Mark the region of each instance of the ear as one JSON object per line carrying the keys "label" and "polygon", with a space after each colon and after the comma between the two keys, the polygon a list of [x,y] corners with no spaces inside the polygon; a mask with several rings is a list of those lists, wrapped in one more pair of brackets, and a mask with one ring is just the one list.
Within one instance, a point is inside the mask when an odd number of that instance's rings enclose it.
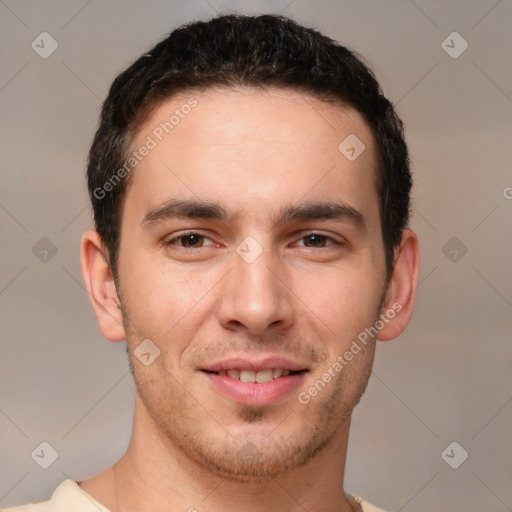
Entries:
{"label": "ear", "polygon": [[100,332],[103,337],[110,341],[115,342],[124,341],[126,337],[123,325],[119,299],[110,267],[104,256],[104,247],[98,233],[92,229],[84,233],[81,240],[81,266],[82,276],[87,289],[94,313],[97,319]]}
{"label": "ear", "polygon": [[384,321],[384,326],[377,335],[377,340],[386,341],[396,338],[407,326],[411,318],[416,294],[420,261],[418,240],[416,235],[411,229],[404,229],[399,247],[395,250],[395,263],[393,272],[389,282],[385,300],[381,312],[381,317]]}

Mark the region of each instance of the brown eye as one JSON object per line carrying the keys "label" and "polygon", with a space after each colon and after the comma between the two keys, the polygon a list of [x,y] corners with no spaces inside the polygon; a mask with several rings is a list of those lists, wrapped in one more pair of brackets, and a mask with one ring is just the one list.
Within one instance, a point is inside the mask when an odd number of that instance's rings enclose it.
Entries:
{"label": "brown eye", "polygon": [[[308,235],[303,238],[306,242],[306,246],[319,247],[324,247],[326,242],[326,237],[321,235],[314,234],[312,235]],[[310,245],[307,244],[312,244]]]}
{"label": "brown eye", "polygon": [[201,244],[202,239],[205,238],[200,235],[196,234],[187,234],[189,235],[184,235],[180,237],[179,238],[180,241],[184,241],[182,245],[188,248],[191,246],[196,247]]}
{"label": "brown eye", "polygon": [[204,241],[209,239],[206,236],[196,233],[191,232],[183,234],[168,241],[166,245],[176,245],[185,249],[196,249],[204,247]]}
{"label": "brown eye", "polygon": [[304,236],[300,239],[304,241],[305,247],[312,248],[324,248],[324,247],[337,244],[340,245],[337,241],[330,237],[316,233],[312,233]]}

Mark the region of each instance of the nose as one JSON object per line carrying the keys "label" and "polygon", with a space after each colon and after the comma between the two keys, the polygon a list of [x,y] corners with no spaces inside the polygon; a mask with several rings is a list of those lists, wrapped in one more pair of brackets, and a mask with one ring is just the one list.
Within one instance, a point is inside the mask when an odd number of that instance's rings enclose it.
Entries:
{"label": "nose", "polygon": [[288,284],[286,268],[279,262],[279,258],[273,255],[271,249],[265,249],[255,261],[249,262],[245,260],[237,254],[233,254],[233,267],[226,277],[219,292],[220,302],[218,313],[219,322],[225,329],[259,336],[284,330],[294,323],[293,293]]}

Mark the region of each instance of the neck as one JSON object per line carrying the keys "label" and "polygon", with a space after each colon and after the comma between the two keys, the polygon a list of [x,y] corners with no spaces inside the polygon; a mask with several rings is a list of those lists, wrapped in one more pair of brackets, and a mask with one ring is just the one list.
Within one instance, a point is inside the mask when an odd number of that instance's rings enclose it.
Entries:
{"label": "neck", "polygon": [[350,419],[338,432],[331,442],[306,465],[264,481],[242,481],[219,475],[189,459],[156,428],[137,394],[132,435],[128,448],[123,456],[113,467],[111,483],[115,489],[108,501],[112,512],[128,512],[146,510],[164,512],[177,510],[219,512],[232,509],[235,499],[237,512],[274,511],[288,511],[321,510],[327,512],[351,512],[358,509],[354,501],[344,493],[343,484]]}

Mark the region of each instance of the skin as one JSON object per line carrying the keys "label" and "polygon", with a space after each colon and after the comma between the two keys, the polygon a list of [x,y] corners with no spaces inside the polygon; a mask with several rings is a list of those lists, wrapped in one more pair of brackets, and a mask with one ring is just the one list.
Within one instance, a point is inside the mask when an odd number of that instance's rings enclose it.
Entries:
{"label": "skin", "polygon": [[[371,131],[355,110],[322,102],[297,91],[241,89],[194,92],[198,105],[140,162],[130,176],[122,217],[118,290],[96,231],[85,232],[81,248],[82,271],[102,336],[113,342],[125,341],[137,388],[132,436],[127,451],[113,467],[78,485],[113,512],[191,510],[215,512],[232,509],[235,495],[237,511],[358,511],[358,506],[342,488],[351,412],[364,392],[371,370],[375,348],[375,337],[306,405],[299,402],[296,394],[310,388],[365,329],[396,304],[402,308],[380,331],[376,339],[383,341],[398,337],[411,318],[418,276],[419,256],[417,236],[407,228],[395,253],[394,273],[386,284],[384,251],[375,184],[375,149]],[[290,358],[309,370],[298,388],[271,404],[257,407],[238,404],[219,393],[201,369],[211,361],[239,355],[256,359],[273,354]],[[218,202],[238,216],[226,222],[214,219],[167,219],[144,228],[141,223],[145,215],[172,198]],[[347,218],[276,223],[273,216],[281,207],[306,201],[344,202],[364,215],[364,224],[357,225]],[[133,139],[133,148],[140,147],[156,127],[187,101],[191,94],[176,96],[158,107]],[[366,150],[352,163],[337,148],[350,133],[365,143]],[[161,354],[147,367],[133,353],[143,339],[151,339]],[[248,235],[256,239],[263,252],[250,264],[235,251]],[[186,230],[195,231],[199,238],[176,238]]]}

